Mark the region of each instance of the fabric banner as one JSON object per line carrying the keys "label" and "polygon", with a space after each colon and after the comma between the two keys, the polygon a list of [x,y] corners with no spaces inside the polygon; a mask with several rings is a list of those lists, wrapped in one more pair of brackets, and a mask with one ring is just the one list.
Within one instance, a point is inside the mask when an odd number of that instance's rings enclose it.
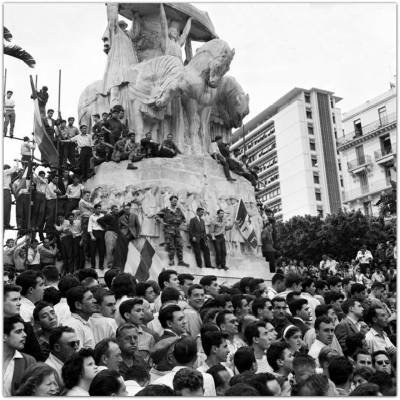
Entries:
{"label": "fabric banner", "polygon": [[146,239],[140,252],[132,242],[129,242],[127,259],[125,265],[124,272],[132,274],[138,281],[145,281],[150,279],[157,280],[158,276],[164,268],[162,261],[156,253],[153,247],[147,239]]}
{"label": "fabric banner", "polygon": [[237,227],[245,240],[254,248],[257,248],[258,243],[254,227],[249,216],[243,200],[240,200],[238,208],[236,217]]}

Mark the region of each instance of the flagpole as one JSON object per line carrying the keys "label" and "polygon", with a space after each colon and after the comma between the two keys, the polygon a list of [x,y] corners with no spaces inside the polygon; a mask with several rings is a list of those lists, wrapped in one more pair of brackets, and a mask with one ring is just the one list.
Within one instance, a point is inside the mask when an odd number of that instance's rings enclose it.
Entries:
{"label": "flagpole", "polygon": [[6,94],[6,90],[7,74],[7,68],[5,68],[4,80],[3,91],[3,103],[4,105]]}
{"label": "flagpole", "polygon": [[[61,69],[59,69],[59,73],[58,92],[58,122],[60,125],[61,115],[60,107],[61,89]],[[59,177],[62,172],[62,164],[61,166],[62,161],[60,157],[60,139],[61,138],[57,137],[57,141],[58,163],[58,173]],[[55,208],[55,213],[57,219],[58,211],[58,196],[56,197]],[[66,199],[68,205],[68,198],[67,200]],[[59,130],[58,133],[60,133]]]}

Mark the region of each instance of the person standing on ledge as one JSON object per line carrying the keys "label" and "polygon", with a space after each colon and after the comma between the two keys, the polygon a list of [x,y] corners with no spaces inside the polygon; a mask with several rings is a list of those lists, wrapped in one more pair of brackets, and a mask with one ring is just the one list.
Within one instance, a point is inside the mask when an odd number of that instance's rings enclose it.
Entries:
{"label": "person standing on ledge", "polygon": [[11,98],[13,94],[12,90],[8,90],[6,94],[6,98],[4,100],[4,129],[3,127],[4,136],[7,136],[8,126],[10,123],[10,138],[13,138],[13,134],[14,130],[16,116],[15,111],[15,103],[14,99]]}
{"label": "person standing on ledge", "polygon": [[224,212],[222,209],[218,209],[216,218],[210,223],[210,234],[214,244],[216,260],[216,267],[226,270],[228,269],[226,265],[226,250],[225,235],[225,231],[232,229],[233,225],[228,225],[226,220],[224,218]]}
{"label": "person standing on ledge", "polygon": [[164,226],[164,232],[165,240],[169,257],[169,266],[175,265],[174,259],[176,251],[178,258],[178,265],[189,267],[189,265],[183,261],[183,244],[180,232],[180,226],[186,222],[186,220],[181,209],[177,206],[178,198],[175,194],[170,197],[170,206],[163,209],[159,212],[156,218],[157,221],[163,220]]}

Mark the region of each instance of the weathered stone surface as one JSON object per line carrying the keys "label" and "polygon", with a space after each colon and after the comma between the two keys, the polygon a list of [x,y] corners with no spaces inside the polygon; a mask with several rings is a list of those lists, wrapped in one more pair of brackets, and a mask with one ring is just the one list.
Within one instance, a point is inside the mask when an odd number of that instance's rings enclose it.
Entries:
{"label": "weathered stone surface", "polygon": [[[169,197],[173,194],[179,195],[179,204],[188,222],[195,214],[197,207],[201,206],[206,210],[205,217],[206,225],[210,224],[210,219],[215,217],[217,210],[221,208],[225,211],[229,223],[234,223],[238,202],[243,199],[258,236],[261,229],[261,220],[258,213],[253,188],[247,180],[233,174],[237,181],[233,183],[228,182],[224,175],[222,166],[210,157],[194,157],[183,155],[171,159],[161,158],[146,159],[136,164],[138,170],[127,170],[127,160],[118,164],[113,162],[105,163],[99,166],[94,177],[86,181],[86,188],[92,191],[92,200],[96,202],[102,201],[103,209],[115,204],[120,206],[125,202],[132,202],[132,208],[138,215],[142,225],[142,235],[150,240],[161,259],[168,265],[167,253],[163,245],[164,241],[162,228],[153,217],[164,207],[169,205]],[[189,271],[195,275],[215,274],[227,282],[249,276],[271,279],[268,264],[261,255],[260,248],[254,250],[246,243],[235,225],[232,230],[227,231],[226,236],[228,271],[197,268],[187,235],[187,227],[182,232],[184,243],[184,260],[190,264],[190,268],[176,267],[179,272]],[[214,264],[214,250],[213,245],[210,241],[209,246]]]}

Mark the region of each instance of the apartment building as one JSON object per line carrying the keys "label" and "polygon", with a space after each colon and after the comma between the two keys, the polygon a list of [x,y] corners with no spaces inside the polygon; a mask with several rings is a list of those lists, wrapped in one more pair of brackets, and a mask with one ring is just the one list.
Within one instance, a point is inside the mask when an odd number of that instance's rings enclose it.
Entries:
{"label": "apartment building", "polygon": [[349,210],[361,210],[364,214],[378,216],[379,212],[378,202],[382,193],[389,193],[392,189],[391,180],[396,182],[396,142],[397,126],[396,103],[397,90],[394,86],[384,93],[343,114],[343,129],[342,134],[338,139],[338,148],[343,169],[344,190],[343,201],[345,208]]}
{"label": "apartment building", "polygon": [[259,190],[257,199],[273,210],[278,220],[286,220],[297,215],[311,215],[324,217],[326,214],[336,212],[341,208],[341,188],[343,184],[340,164],[337,157],[336,140],[338,133],[342,131],[340,110],[335,106],[341,99],[329,91],[315,88],[310,89],[294,88],[248,122],[232,134],[231,150],[238,148],[248,156],[251,166],[259,166]]}

